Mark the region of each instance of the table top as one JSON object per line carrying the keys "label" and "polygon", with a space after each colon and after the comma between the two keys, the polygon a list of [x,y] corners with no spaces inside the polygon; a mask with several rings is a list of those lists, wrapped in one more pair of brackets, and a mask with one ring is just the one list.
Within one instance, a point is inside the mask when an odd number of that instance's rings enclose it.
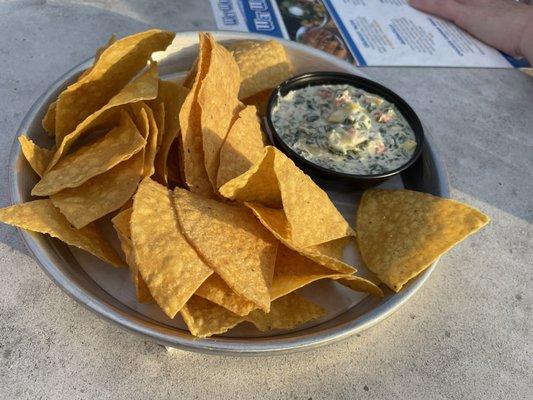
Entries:
{"label": "table top", "polygon": [[[319,399],[323,398],[502,399],[526,398],[532,392],[532,309],[531,270],[533,230],[533,111],[533,78],[514,70],[383,68],[365,68],[365,72],[401,94],[418,111],[430,129],[447,163],[453,198],[471,204],[491,216],[492,224],[445,255],[426,284],[405,306],[377,326],[340,343],[307,352],[271,357],[235,358],[171,351],[121,330],[76,303],[51,282],[28,253],[14,228],[0,225],[0,398],[32,399],[123,398],[269,398]],[[93,54],[112,32],[122,36],[154,26],[179,31],[216,28],[209,3],[192,0],[66,1],[0,0],[0,158],[3,166],[0,170],[0,207],[10,203],[7,185],[9,151],[19,123],[32,103],[58,76]]]}

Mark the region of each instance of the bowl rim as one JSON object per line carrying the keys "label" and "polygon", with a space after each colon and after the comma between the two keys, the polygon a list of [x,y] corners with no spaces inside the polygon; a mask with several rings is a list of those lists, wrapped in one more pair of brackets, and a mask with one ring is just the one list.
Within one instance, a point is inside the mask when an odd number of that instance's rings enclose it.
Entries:
{"label": "bowl rim", "polygon": [[[267,130],[276,147],[280,147],[283,152],[293,160],[311,171],[315,171],[324,177],[340,178],[344,180],[371,181],[389,178],[404,171],[416,162],[422,153],[426,136],[424,128],[416,112],[403,98],[389,88],[371,79],[353,74],[334,71],[317,71],[297,74],[279,84],[272,92],[267,103],[267,110],[265,118]],[[335,170],[321,166],[307,159],[298,153],[281,138],[272,121],[272,111],[280,97],[295,89],[292,87],[316,86],[327,82],[331,85],[333,81],[350,85],[381,97],[391,102],[396,106],[415,134],[417,145],[411,158],[399,167],[379,174],[354,174]],[[383,93],[373,93],[371,89],[376,89]],[[361,84],[370,86],[371,88],[361,88]],[[306,81],[302,85],[301,81]],[[407,113],[407,117],[403,111]]]}
{"label": "bowl rim", "polygon": [[[257,355],[270,355],[307,350],[336,342],[371,327],[386,318],[409,300],[425,282],[433,271],[438,260],[412,281],[399,293],[395,293],[388,299],[359,317],[319,332],[294,337],[286,335],[275,336],[268,338],[229,338],[218,336],[200,340],[152,320],[148,322],[142,315],[131,309],[123,309],[105,298],[113,295],[100,288],[88,289],[75,280],[56,263],[59,258],[54,249],[47,254],[41,243],[45,236],[18,228],[18,232],[25,246],[43,271],[71,298],[84,307],[97,315],[130,332],[163,345],[190,351],[210,354],[244,356]],[[21,162],[21,151],[17,135],[27,131],[40,110],[48,107],[50,99],[57,94],[78,74],[91,65],[93,58],[89,58],[64,73],[44,91],[39,96],[28,110],[21,122],[14,138],[10,153],[8,181],[10,189],[10,199],[13,204],[25,201],[25,190],[17,169]],[[438,195],[449,197],[449,182],[445,165],[435,143],[428,136],[428,150],[434,163]],[[310,55],[330,58],[331,62],[344,68],[353,67],[353,65],[317,50],[294,42],[278,39],[287,46],[299,49]],[[237,40],[246,39],[271,40],[270,36],[248,33],[217,31],[209,31],[220,40]],[[192,35],[197,36],[198,31],[176,32],[176,38],[186,38]],[[95,294],[96,289],[101,295]]]}

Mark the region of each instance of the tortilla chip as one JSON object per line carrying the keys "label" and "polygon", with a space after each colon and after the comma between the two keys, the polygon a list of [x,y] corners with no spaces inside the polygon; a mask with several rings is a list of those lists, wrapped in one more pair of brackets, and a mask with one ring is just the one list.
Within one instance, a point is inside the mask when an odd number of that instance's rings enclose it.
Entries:
{"label": "tortilla chip", "polygon": [[377,274],[378,278],[397,293],[404,284],[423,271],[441,255],[488,223],[490,218],[471,207],[452,200],[440,198],[429,194],[406,190],[368,190],[363,194],[357,215],[356,232],[357,242],[362,258],[368,269]]}
{"label": "tortilla chip", "polygon": [[73,144],[82,136],[91,130],[99,128],[103,126],[109,127],[109,123],[114,121],[119,116],[120,106],[143,100],[152,99],[157,96],[158,84],[157,70],[154,63],[149,70],[129,84],[115,96],[102,108],[86,118],[83,122],[79,124],[73,132],[65,136],[49,164],[47,170],[52,169],[61,158],[66,155]]}
{"label": "tortilla chip", "polygon": [[31,140],[27,137],[22,135],[18,137],[18,138],[22,153],[34,171],[41,177],[42,177],[47,166],[51,159],[53,154],[53,150],[48,149],[39,147]]}
{"label": "tortilla chip", "polygon": [[240,112],[238,118],[233,124],[220,151],[220,163],[217,176],[217,188],[234,178],[244,173],[261,160],[263,156],[263,150],[265,143],[259,120],[257,116],[255,107],[249,106]]}
{"label": "tortilla chip", "polygon": [[235,293],[218,274],[212,274],[198,289],[195,294],[212,302],[219,305],[236,314],[242,316],[247,315],[251,311],[257,307],[254,303]]}
{"label": "tortilla chip", "polygon": [[55,100],[54,102],[50,103],[50,104],[44,117],[42,121],[42,126],[49,136],[54,136],[55,134],[55,122],[56,108],[57,104]]}
{"label": "tortilla chip", "polygon": [[224,197],[241,202],[247,201],[261,204],[267,207],[276,208],[283,208],[282,199],[274,164],[276,153],[271,150],[271,146],[267,146],[264,150],[263,158],[246,172],[226,183],[219,188],[219,193]]}
{"label": "tortilla chip", "polygon": [[352,274],[357,270],[340,259],[324,253],[320,252],[320,248],[313,246],[305,248],[299,247],[294,244],[291,239],[291,233],[289,224],[283,210],[275,209],[264,207],[258,204],[246,202],[245,205],[252,210],[255,215],[266,228],[280,241],[286,246],[325,267],[334,271],[345,274]]}
{"label": "tortilla chip", "polygon": [[268,103],[274,89],[272,88],[268,88],[257,93],[242,100],[245,105],[251,106],[255,106],[257,109],[257,114],[261,117],[265,117],[267,114]]}
{"label": "tortilla chip", "polygon": [[108,171],[90,179],[78,187],[65,189],[50,196],[53,203],[69,221],[73,225],[78,229],[118,209],[130,199],[136,191],[143,169],[143,155],[141,151],[129,159],[120,163]]}
{"label": "tortilla chip", "polygon": [[200,87],[200,83],[204,78],[207,73],[211,58],[212,46],[205,34],[199,33],[199,42],[198,65],[193,85],[182,106],[179,115],[182,144],[182,156],[185,181],[191,191],[202,194],[206,196],[213,196],[213,188],[209,180],[204,164],[203,148],[201,130],[201,110],[198,100],[198,95]]}
{"label": "tortilla chip", "polygon": [[232,56],[224,47],[216,43],[211,34],[206,34],[212,48],[210,61],[207,71],[198,91],[198,103],[201,109],[201,126],[205,168],[210,181],[214,189],[217,190],[217,175],[220,159],[220,151],[230,127],[236,118],[241,107],[238,97],[240,78],[239,68]]}
{"label": "tortilla chip", "polygon": [[167,172],[167,186],[172,189],[177,186],[184,187],[185,183],[182,166],[182,162],[180,158],[181,148],[181,140],[178,136],[172,143],[168,153],[166,170]]}
{"label": "tortilla chip", "polygon": [[133,209],[130,226],[131,230],[131,237],[137,266],[153,297],[168,317],[173,318],[205,280],[212,274],[211,269],[201,260],[196,252],[189,244],[180,231],[171,198],[171,193],[164,187],[146,177],[141,183],[134,198]]}
{"label": "tortilla chip", "polygon": [[120,125],[112,130],[102,137],[66,156],[51,170],[47,172],[32,190],[32,195],[43,196],[54,194],[63,189],[77,187],[94,177],[107,171],[119,163],[131,157],[142,149],[146,143],[138,131],[128,114],[123,111]]}
{"label": "tortilla chip", "polygon": [[129,208],[122,211],[113,218],[112,222],[120,242],[121,248],[126,258],[126,262],[130,268],[130,274],[136,290],[136,298],[141,303],[152,303],[154,300],[149,291],[147,286],[139,272],[135,261],[135,257],[131,241],[130,220],[131,220],[132,208]]}
{"label": "tortilla chip", "polygon": [[[56,110],[57,102],[53,101],[49,106],[46,114],[42,121],[42,125],[46,132],[51,136],[55,136],[55,126]],[[97,49],[95,56],[95,59],[92,66],[84,71],[78,78],[77,81],[83,79],[86,75],[90,73],[94,66],[97,62],[104,51],[112,44],[117,40],[114,34],[110,36],[107,44]]]}
{"label": "tortilla chip", "polygon": [[293,250],[281,244],[279,245],[271,292],[271,300],[273,301],[315,281],[323,279],[336,279],[345,278],[349,276],[348,274],[342,274],[327,268],[326,268]]}
{"label": "tortilla chip", "polygon": [[176,188],[174,192],[178,218],[184,235],[207,263],[236,293],[251,301],[267,312],[270,304],[270,293],[277,249],[277,241],[261,224],[247,208],[228,204],[196,195],[184,189]]}
{"label": "tortilla chip", "polygon": [[[276,208],[281,208],[277,205],[281,202],[291,229],[291,242],[299,248],[312,246],[354,234],[353,231],[324,191],[320,188],[286,156],[274,147],[267,146],[262,160],[245,173],[222,186],[219,190],[223,196],[242,202],[249,201]],[[277,181],[277,188],[273,181],[274,174]],[[280,198],[276,199],[278,193]]]}
{"label": "tortilla chip", "polygon": [[136,74],[146,66],[151,54],[155,52],[164,50],[172,41],[175,35],[174,33],[153,29],[123,38],[115,42],[105,50],[87,75],[69,87],[59,95],[56,108],[55,133],[57,146],[61,143],[64,137],[75,129],[87,117],[101,108],[131,80]]}
{"label": "tortilla chip", "polygon": [[149,102],[149,104],[152,110],[157,127],[160,134],[158,135],[157,146],[159,148],[161,144],[163,136],[163,133],[165,129],[165,103],[158,101],[160,95],[161,87],[161,80],[160,82],[158,92],[158,97],[155,101],[157,103],[151,104],[153,101]]}
{"label": "tortilla chip", "polygon": [[377,297],[383,297],[384,293],[378,285],[368,279],[360,277],[360,276],[353,275],[348,277],[338,278],[332,278],[337,280],[337,282],[355,291],[369,293]]}
{"label": "tortilla chip", "polygon": [[155,167],[154,165],[157,152],[157,145],[159,133],[158,128],[153,112],[149,106],[145,106],[147,117],[149,123],[149,127],[146,146],[145,150],[144,159],[143,177],[149,177],[153,175],[155,171]]}
{"label": "tortilla chip", "polygon": [[269,88],[275,87],[292,75],[292,66],[287,54],[282,44],[274,40],[267,41],[240,41],[228,46],[231,51],[239,67],[241,76],[241,85],[239,94],[239,98],[243,99]]}
{"label": "tortilla chip", "polygon": [[53,204],[49,199],[41,199],[0,209],[0,221],[21,228],[31,231],[50,235],[68,244],[79,248],[117,267],[123,266],[121,259],[116,253],[100,232],[96,225],[92,224],[78,230],[72,227],[67,220]]}
{"label": "tortilla chip", "polygon": [[197,296],[193,296],[182,309],[180,313],[183,319],[192,335],[203,338],[218,334],[224,333],[238,324],[243,321],[243,317],[237,315],[216,304]]}
{"label": "tortilla chip", "polygon": [[180,127],[179,120],[179,114],[183,104],[190,90],[186,88],[169,81],[160,81],[159,88],[158,99],[164,107],[164,121],[163,123],[164,129],[161,135],[161,143],[155,159],[155,174],[154,178],[163,185],[168,183],[167,161],[171,147],[179,132]]}
{"label": "tortilla chip", "polygon": [[259,330],[264,332],[269,330],[280,329],[286,330],[295,328],[312,320],[325,316],[326,310],[320,306],[313,303],[294,293],[291,293],[272,302],[270,313],[265,313],[260,310],[254,310],[248,316],[244,317],[247,321],[252,322]]}
{"label": "tortilla chip", "polygon": [[133,116],[133,120],[139,132],[143,138],[147,139],[149,134],[150,128],[150,124],[147,113],[147,105],[142,101],[129,104],[129,108]]}

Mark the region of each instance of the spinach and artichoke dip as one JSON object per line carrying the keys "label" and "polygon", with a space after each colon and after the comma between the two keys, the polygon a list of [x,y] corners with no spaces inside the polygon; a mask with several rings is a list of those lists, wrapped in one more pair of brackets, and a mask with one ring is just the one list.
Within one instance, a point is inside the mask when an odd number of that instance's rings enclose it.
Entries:
{"label": "spinach and artichoke dip", "polygon": [[410,126],[394,105],[380,97],[349,85],[322,85],[310,86],[290,91],[286,96],[280,96],[277,103],[272,110],[271,118],[275,129],[282,140],[302,157],[322,167],[341,172],[359,175],[374,175],[390,171],[400,167],[410,160],[417,145],[415,134]]}

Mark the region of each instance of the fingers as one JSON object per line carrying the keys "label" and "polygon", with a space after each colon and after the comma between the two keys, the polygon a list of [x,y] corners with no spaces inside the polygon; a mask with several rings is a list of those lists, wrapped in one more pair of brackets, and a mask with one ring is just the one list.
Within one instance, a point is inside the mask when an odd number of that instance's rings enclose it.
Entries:
{"label": "fingers", "polygon": [[467,0],[462,0],[461,2],[454,0],[409,0],[409,4],[413,7],[422,11],[439,16],[440,17],[457,22],[457,20],[461,19],[468,9]]}

